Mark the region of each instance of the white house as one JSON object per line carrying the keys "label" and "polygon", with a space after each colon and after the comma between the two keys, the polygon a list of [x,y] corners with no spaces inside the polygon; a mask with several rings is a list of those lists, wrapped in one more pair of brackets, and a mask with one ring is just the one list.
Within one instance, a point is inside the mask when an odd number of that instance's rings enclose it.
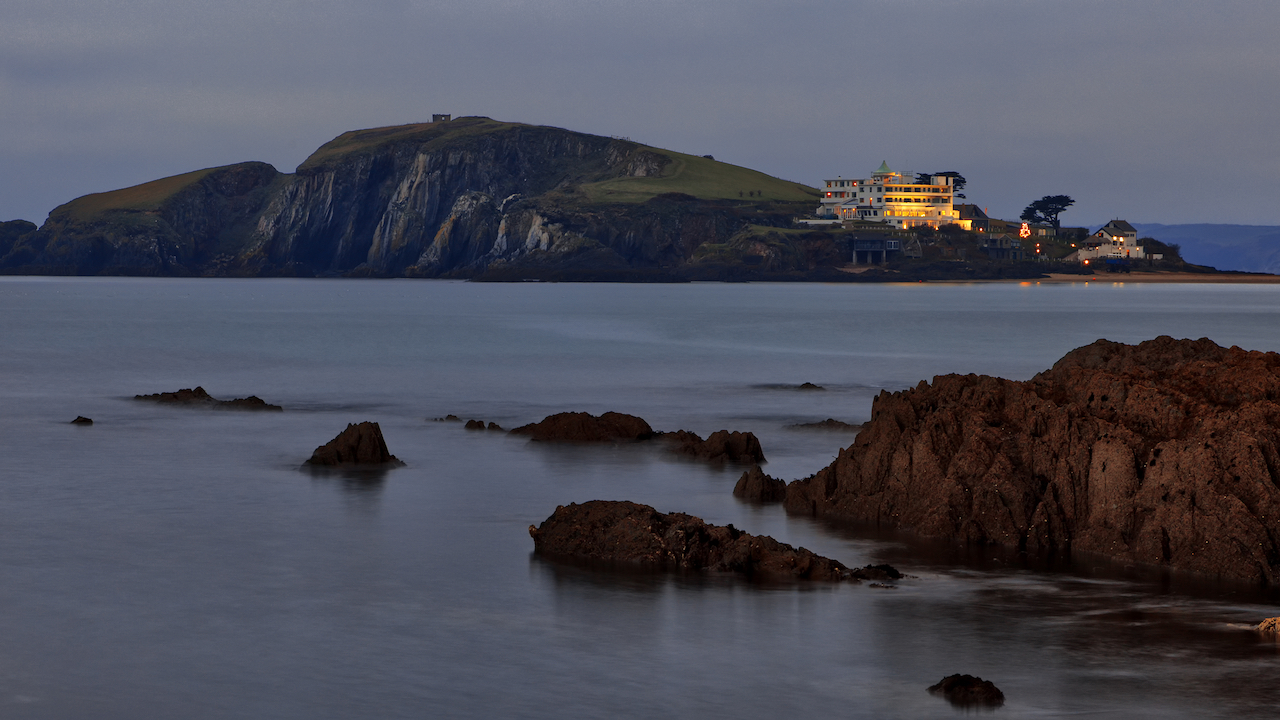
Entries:
{"label": "white house", "polygon": [[1076,253],[1075,258],[1080,261],[1108,257],[1119,258],[1142,259],[1146,258],[1145,251],[1137,242],[1137,232],[1127,221],[1117,219],[1110,222],[1092,235]]}
{"label": "white house", "polygon": [[953,205],[954,193],[951,176],[932,176],[929,183],[917,182],[913,174],[894,172],[883,162],[870,178],[856,179],[837,178],[824,181],[818,216],[845,219],[860,219],[881,222],[900,228],[923,226],[937,227],[958,222],[959,214]]}

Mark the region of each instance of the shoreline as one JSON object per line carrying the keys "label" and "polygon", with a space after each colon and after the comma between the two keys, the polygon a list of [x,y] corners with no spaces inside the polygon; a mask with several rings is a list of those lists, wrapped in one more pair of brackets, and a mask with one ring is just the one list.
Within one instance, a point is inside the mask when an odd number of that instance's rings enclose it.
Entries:
{"label": "shoreline", "polygon": [[1143,271],[1133,271],[1129,273],[1101,273],[1090,275],[1083,275],[1060,273],[1049,273],[1047,277],[1035,280],[1022,280],[1013,282],[1050,283],[1110,282],[1114,284],[1133,283],[1171,283],[1234,284],[1280,284],[1280,275],[1274,275],[1258,273],[1203,273]]}

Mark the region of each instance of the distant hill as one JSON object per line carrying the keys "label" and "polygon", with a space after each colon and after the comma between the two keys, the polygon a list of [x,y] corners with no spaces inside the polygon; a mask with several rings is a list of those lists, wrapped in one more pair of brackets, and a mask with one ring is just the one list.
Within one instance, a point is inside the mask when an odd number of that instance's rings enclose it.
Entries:
{"label": "distant hill", "polygon": [[1165,243],[1177,243],[1181,248],[1182,257],[1190,263],[1211,266],[1217,269],[1280,274],[1280,226],[1233,225],[1227,224],[1195,224],[1175,225],[1132,223],[1140,237],[1152,237]]}
{"label": "distant hill", "polygon": [[[679,279],[703,243],[723,244],[749,227],[788,226],[793,216],[810,212],[818,199],[818,190],[738,166],[609,137],[474,117],[442,122],[349,131],[320,147],[290,175],[263,163],[245,163],[201,170],[115,191],[87,195],[56,208],[37,232],[27,224],[7,226],[0,240],[0,272],[12,274],[274,276],[476,277],[487,273],[515,277]],[[781,255],[775,271],[810,270],[817,259],[842,257],[844,253],[806,249]]]}

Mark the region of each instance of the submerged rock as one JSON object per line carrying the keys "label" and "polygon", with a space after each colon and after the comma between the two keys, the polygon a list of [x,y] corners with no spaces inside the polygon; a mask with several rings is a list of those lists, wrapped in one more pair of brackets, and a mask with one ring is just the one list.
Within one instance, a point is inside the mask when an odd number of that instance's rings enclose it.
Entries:
{"label": "submerged rock", "polygon": [[666,433],[661,437],[669,443],[672,452],[714,462],[738,464],[758,464],[766,462],[760,443],[753,433],[722,430],[714,432],[704,441],[695,433],[684,430],[679,430],[673,433]]}
{"label": "submerged rock", "polygon": [[632,442],[646,440],[654,436],[654,432],[647,422],[636,416],[613,412],[607,412],[598,417],[585,412],[566,412],[549,416],[539,423],[528,424],[511,430],[510,434],[527,435],[534,441],[589,443],[612,442]]}
{"label": "submerged rock", "polygon": [[938,683],[928,688],[928,692],[942,696],[955,706],[966,707],[998,707],[1003,705],[1005,700],[1004,694],[990,681],[985,681],[978,677],[965,674],[956,674],[944,678]]}
{"label": "submerged rock", "polygon": [[774,478],[764,473],[758,464],[743,473],[735,485],[732,495],[748,501],[758,503],[771,503],[782,502],[786,495],[786,483],[782,480]]}
{"label": "submerged rock", "polygon": [[316,449],[310,459],[306,461],[306,465],[333,467],[368,466],[403,466],[404,464],[389,452],[378,423],[365,421],[358,424],[349,424],[345,430],[328,443]]}
{"label": "submerged rock", "polygon": [[68,424],[79,425],[93,425],[93,420],[89,418],[82,416],[78,416]]}
{"label": "submerged rock", "polygon": [[1280,583],[1280,354],[1222,348],[1211,341],[1162,337],[1133,346],[1101,340],[1071,352],[1048,370],[1024,382],[977,375],[946,375],[897,393],[882,392],[874,401],[871,420],[830,466],[787,487],[786,507],[790,512],[878,524],[970,544],[996,543],[1034,552],[1078,550],[1133,562],[1156,564],[1261,583]]}
{"label": "submerged rock", "polygon": [[825,388],[810,382],[805,382],[799,385],[797,389],[805,391],[824,391]]}
{"label": "submerged rock", "polygon": [[832,581],[882,578],[882,574],[871,575],[861,570],[852,570],[837,561],[779,542],[768,536],[754,536],[730,526],[710,525],[696,517],[681,513],[663,514],[649,506],[625,501],[592,501],[561,506],[539,526],[529,528],[537,553],[546,556],[656,569],[706,570],[737,573],[756,578],[783,578]]}
{"label": "submerged rock", "polygon": [[167,404],[207,407],[221,409],[283,411],[281,406],[269,404],[256,396],[249,396],[244,398],[222,401],[212,397],[200,386],[193,389],[181,389],[175,392],[166,392],[147,395],[136,395],[135,399],[144,400]]}
{"label": "submerged rock", "polygon": [[499,425],[493,422],[487,422],[480,420],[468,420],[463,427],[468,430],[480,430],[501,431],[502,429]]}

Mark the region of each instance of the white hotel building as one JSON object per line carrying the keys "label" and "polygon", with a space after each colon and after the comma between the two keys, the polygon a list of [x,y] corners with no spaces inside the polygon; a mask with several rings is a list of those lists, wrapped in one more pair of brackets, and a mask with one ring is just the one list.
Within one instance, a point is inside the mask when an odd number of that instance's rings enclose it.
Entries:
{"label": "white hotel building", "polygon": [[959,214],[953,205],[952,178],[945,176],[933,176],[930,183],[918,183],[913,174],[894,172],[883,162],[870,178],[853,180],[839,178],[824,181],[823,195],[817,213],[821,217],[883,222],[899,228],[926,226],[936,228],[942,225],[959,222]]}

